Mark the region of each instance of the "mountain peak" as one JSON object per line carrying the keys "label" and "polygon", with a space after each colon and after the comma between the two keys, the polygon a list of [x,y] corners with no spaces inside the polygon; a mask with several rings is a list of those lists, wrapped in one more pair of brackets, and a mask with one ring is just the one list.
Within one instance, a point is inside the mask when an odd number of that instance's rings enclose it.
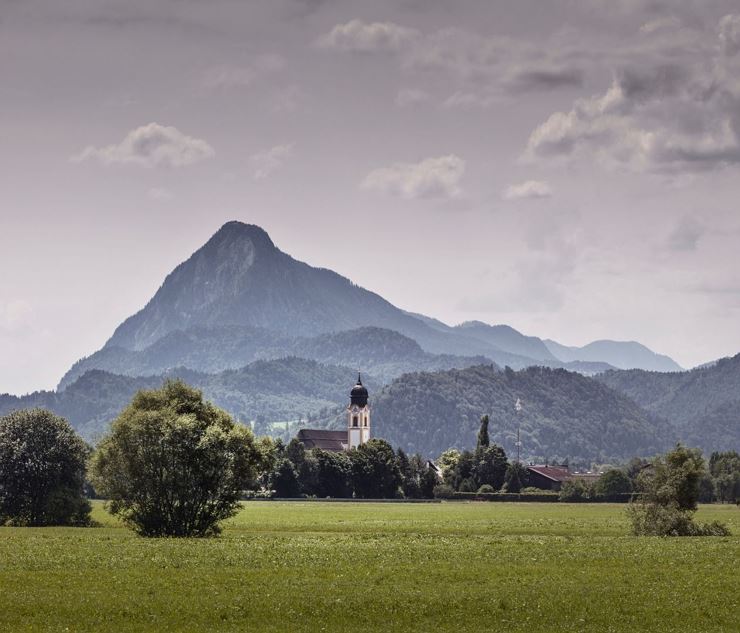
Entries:
{"label": "mountain peak", "polygon": [[224,223],[220,228],[209,240],[203,247],[205,249],[210,246],[221,246],[250,240],[256,249],[264,248],[271,250],[276,248],[273,242],[266,231],[257,225],[249,224],[234,220]]}

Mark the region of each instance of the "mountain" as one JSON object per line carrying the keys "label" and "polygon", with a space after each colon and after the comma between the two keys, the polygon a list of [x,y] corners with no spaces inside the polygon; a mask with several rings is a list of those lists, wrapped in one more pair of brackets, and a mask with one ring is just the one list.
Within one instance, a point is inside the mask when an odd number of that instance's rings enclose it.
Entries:
{"label": "mountain", "polygon": [[[534,365],[561,367],[591,375],[620,365],[611,365],[596,352],[564,358],[535,336],[526,336],[508,326],[469,322],[453,327],[434,319],[400,310],[378,295],[329,270],[309,266],[280,251],[261,227],[237,222],[228,222],[188,259],[174,269],[144,308],[120,324],[102,349],[76,363],[60,381],[58,389],[64,389],[89,370],[97,369],[130,376],[158,374],[177,366],[208,373],[238,368],[256,360],[298,356],[338,365],[356,364],[387,381],[404,372],[450,368],[490,362],[518,369]],[[642,347],[652,360],[652,353]]]}
{"label": "mountain", "polygon": [[709,452],[716,450],[740,450],[740,354],[730,358],[722,359],[709,366],[682,372],[664,373],[640,370],[610,371],[598,376],[597,380],[626,395],[648,411],[665,418],[678,428],[687,444],[700,447]]}
{"label": "mountain", "polygon": [[[516,428],[521,425],[523,457],[529,459],[568,459],[578,462],[625,460],[636,455],[649,456],[669,446],[677,437],[667,423],[647,413],[627,397],[597,381],[567,370],[533,367],[518,371],[508,369],[503,372],[489,366],[479,366],[458,370],[407,374],[395,380],[373,399],[374,433],[387,439],[393,444],[433,457],[449,447],[474,448],[481,414],[491,415],[490,440],[504,446],[508,454],[515,454]],[[525,405],[518,416],[513,405],[519,397]]]}
{"label": "mountain", "polygon": [[671,372],[683,370],[680,366],[668,356],[658,354],[641,344],[633,341],[625,342],[606,340],[595,341],[582,347],[571,347],[562,345],[552,340],[546,339],[544,343],[550,352],[558,359],[564,362],[586,361],[607,363],[617,369],[643,369],[651,371]]}
{"label": "mountain", "polygon": [[335,365],[349,365],[366,371],[387,382],[405,372],[465,367],[491,361],[481,355],[471,357],[428,353],[414,340],[394,331],[370,326],[313,337],[290,337],[264,328],[232,325],[211,327],[199,326],[170,332],[149,346],[135,351],[111,344],[79,361],[68,371],[59,383],[58,389],[64,389],[87,371],[98,369],[129,376],[160,374],[176,367],[186,367],[209,373],[242,367],[256,360],[276,359],[294,356]]}
{"label": "mountain", "polygon": [[[288,358],[271,361],[257,361],[240,369],[208,374],[177,367],[161,375],[151,376],[123,376],[99,370],[92,370],[82,375],[62,391],[54,392],[42,391],[23,396],[0,395],[0,416],[20,408],[45,407],[67,418],[87,440],[94,441],[106,431],[109,424],[129,402],[137,390],[157,388],[168,378],[180,378],[203,391],[206,397],[242,421],[255,421],[269,424],[255,430],[261,433],[270,433],[269,423],[310,417],[314,419],[328,411],[332,421],[336,416],[332,414],[347,401],[350,388],[356,377],[355,369],[319,363],[305,359]],[[368,374],[363,374],[363,381],[373,393],[380,389],[381,383]],[[313,425],[322,425],[314,421]]]}
{"label": "mountain", "polygon": [[[553,355],[543,341],[537,337],[524,335],[508,325],[490,325],[477,321],[469,321],[456,326],[455,329],[467,335],[488,343],[504,351],[537,360],[552,362],[556,362],[560,360]],[[576,360],[587,360],[585,359],[572,359]]]}

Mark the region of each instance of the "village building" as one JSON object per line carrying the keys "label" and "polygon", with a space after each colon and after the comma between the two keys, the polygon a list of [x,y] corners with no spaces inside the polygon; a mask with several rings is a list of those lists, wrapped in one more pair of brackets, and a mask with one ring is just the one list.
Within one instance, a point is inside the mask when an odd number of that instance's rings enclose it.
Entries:
{"label": "village building", "polygon": [[565,481],[577,480],[581,480],[587,483],[597,480],[601,475],[597,473],[591,473],[571,472],[567,464],[559,465],[527,465],[529,486],[545,490],[559,491]]}
{"label": "village building", "polygon": [[371,430],[369,396],[367,389],[362,383],[359,372],[357,382],[350,392],[350,402],[346,410],[347,424],[347,430],[304,429],[300,429],[296,437],[307,449],[317,448],[334,452],[348,451],[365,443],[370,439]]}

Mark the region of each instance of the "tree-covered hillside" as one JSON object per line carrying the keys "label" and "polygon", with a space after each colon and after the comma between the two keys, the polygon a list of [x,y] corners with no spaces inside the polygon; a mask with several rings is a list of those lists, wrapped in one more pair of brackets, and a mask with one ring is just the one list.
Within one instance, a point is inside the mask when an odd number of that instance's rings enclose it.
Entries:
{"label": "tree-covered hillside", "polygon": [[691,445],[698,446],[709,452],[716,450],[740,450],[740,354],[733,357],[720,360],[713,365],[684,372],[662,373],[637,370],[607,372],[597,377],[599,381],[625,394],[647,410],[672,422]]}
{"label": "tree-covered hillside", "polygon": [[[95,369],[86,373],[64,390],[59,392],[38,392],[22,397],[0,395],[0,416],[14,409],[43,407],[67,418],[86,439],[94,440],[107,430],[108,425],[139,389],[160,387],[166,378],[180,378],[189,384],[202,389],[207,398],[243,421],[274,422],[318,417],[324,411],[332,411],[348,402],[349,392],[356,379],[356,370],[295,358],[257,362],[237,370],[229,370],[215,374],[206,374],[182,368],[172,370],[162,375],[143,377],[122,376]],[[372,376],[365,375],[363,380],[373,392],[381,386]]]}
{"label": "tree-covered hillside", "polygon": [[[490,366],[479,366],[466,369],[404,375],[386,387],[374,400],[374,433],[405,449],[432,456],[449,447],[468,448],[474,446],[480,416],[485,413],[491,415],[490,440],[505,447],[508,453],[515,452],[516,427],[521,423],[522,455],[528,459],[566,459],[583,462],[627,459],[636,455],[651,455],[671,444],[676,438],[669,426],[659,419],[653,419],[631,400],[602,384],[584,376],[561,369],[530,368],[516,372],[509,369],[502,372]],[[517,416],[514,405],[519,397],[524,404],[523,412]]]}
{"label": "tree-covered hillside", "polygon": [[171,332],[144,349],[135,351],[116,346],[108,346],[77,362],[60,381],[59,388],[64,389],[87,371],[98,369],[117,374],[135,376],[160,374],[176,367],[184,367],[204,373],[216,373],[229,369],[241,368],[254,361],[298,357],[329,364],[354,367],[367,372],[386,383],[405,372],[458,368],[489,362],[487,358],[480,356],[471,357],[429,353],[424,351],[417,342],[395,331],[374,327],[366,327],[314,337],[288,337],[263,328],[244,326],[197,327]]}

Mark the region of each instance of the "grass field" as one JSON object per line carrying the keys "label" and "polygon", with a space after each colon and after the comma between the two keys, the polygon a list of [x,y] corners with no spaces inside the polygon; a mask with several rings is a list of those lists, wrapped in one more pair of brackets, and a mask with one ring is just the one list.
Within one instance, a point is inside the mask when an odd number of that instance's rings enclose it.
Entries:
{"label": "grass field", "polygon": [[728,538],[637,538],[629,536],[622,505],[597,505],[470,503],[416,504],[304,503],[250,502],[217,539],[142,539],[118,525],[97,504],[94,511],[101,528],[0,528],[0,632],[31,631],[413,631],[569,631],[740,632],[740,512],[735,506],[706,506],[699,511],[699,519],[727,521],[735,535]]}

